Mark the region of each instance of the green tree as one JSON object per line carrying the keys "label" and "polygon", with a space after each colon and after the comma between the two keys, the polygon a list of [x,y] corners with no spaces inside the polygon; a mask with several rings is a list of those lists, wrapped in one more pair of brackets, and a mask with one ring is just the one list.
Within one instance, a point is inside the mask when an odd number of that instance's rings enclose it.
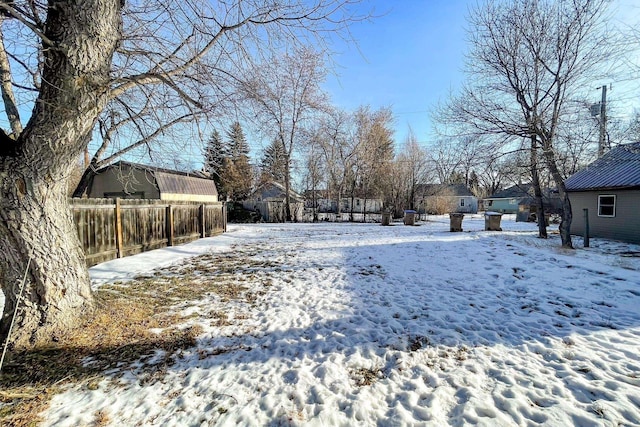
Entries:
{"label": "green tree", "polygon": [[227,198],[238,201],[245,200],[251,192],[253,178],[253,174],[249,159],[249,147],[242,127],[239,122],[234,122],[231,126],[227,134],[228,156],[223,164],[221,181],[222,191]]}
{"label": "green tree", "polygon": [[205,151],[205,157],[204,168],[205,172],[209,173],[210,177],[214,180],[219,191],[221,190],[221,175],[223,170],[224,160],[228,155],[228,148],[224,143],[218,131],[214,130],[206,144]]}
{"label": "green tree", "polygon": [[286,157],[286,153],[279,141],[274,140],[264,151],[260,166],[263,179],[273,180],[279,183],[284,184],[287,172]]}

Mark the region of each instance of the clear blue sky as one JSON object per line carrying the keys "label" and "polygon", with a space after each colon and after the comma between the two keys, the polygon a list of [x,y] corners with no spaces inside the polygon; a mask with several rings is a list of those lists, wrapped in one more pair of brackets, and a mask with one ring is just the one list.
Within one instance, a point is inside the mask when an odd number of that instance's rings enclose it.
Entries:
{"label": "clear blue sky", "polygon": [[[419,142],[424,144],[432,141],[429,110],[448,97],[450,91],[458,90],[464,78],[463,71],[466,49],[466,31],[469,8],[477,4],[476,0],[365,0],[360,7],[364,10],[372,7],[375,14],[380,16],[368,22],[354,23],[351,28],[353,36],[358,42],[358,48],[338,41],[335,47],[336,75],[330,76],[324,87],[330,94],[335,105],[347,110],[355,110],[358,106],[368,104],[372,107],[390,106],[395,114],[396,144],[404,143],[410,125]],[[639,86],[629,87],[631,81],[638,82],[638,73],[635,69],[626,80],[593,82],[593,102],[599,101],[600,92],[595,89],[603,84],[612,85],[608,101],[625,101],[625,115],[640,105],[635,99],[640,99]],[[613,0],[611,11],[615,25],[627,25],[633,27],[640,25],[640,0]]]}
{"label": "clear blue sky", "polygon": [[334,75],[330,76],[325,85],[335,105],[347,110],[354,110],[361,105],[369,105],[373,108],[391,106],[396,120],[396,143],[404,143],[410,125],[419,142],[426,142],[430,131],[429,110],[459,86],[463,78],[462,71],[466,46],[466,35],[465,30],[468,5],[475,3],[468,0],[401,0],[395,1],[373,0],[362,4],[362,8],[372,7],[375,15],[382,15],[369,22],[354,23],[351,28],[353,37],[358,41],[358,47],[340,43],[334,47],[337,53],[334,57],[337,64]]}

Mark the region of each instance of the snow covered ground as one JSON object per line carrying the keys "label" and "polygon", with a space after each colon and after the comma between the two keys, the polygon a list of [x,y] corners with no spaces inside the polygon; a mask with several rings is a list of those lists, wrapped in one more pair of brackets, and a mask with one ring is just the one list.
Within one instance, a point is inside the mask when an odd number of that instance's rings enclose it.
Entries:
{"label": "snow covered ground", "polygon": [[[105,263],[90,269],[96,287],[174,264],[184,266],[231,254],[252,259],[252,268],[237,275],[256,298],[251,304],[213,295],[175,307],[191,314],[188,322],[204,327],[196,348],[186,351],[159,379],[143,382],[136,367],[127,367],[124,375],[104,378],[96,389],[75,386],[56,396],[44,417],[50,426],[90,425],[101,412],[112,426],[300,425],[321,426],[467,425],[640,426],[640,257],[640,247],[593,239],[591,248],[583,249],[581,239],[575,239],[577,251],[562,250],[556,233],[547,241],[536,239],[535,224],[515,223],[512,217],[503,217],[503,232],[485,232],[482,216],[465,216],[462,233],[450,233],[448,217],[434,217],[411,228],[397,223],[390,227],[368,224],[267,224],[231,225],[225,235]],[[212,322],[210,312],[225,311],[227,322]]]}

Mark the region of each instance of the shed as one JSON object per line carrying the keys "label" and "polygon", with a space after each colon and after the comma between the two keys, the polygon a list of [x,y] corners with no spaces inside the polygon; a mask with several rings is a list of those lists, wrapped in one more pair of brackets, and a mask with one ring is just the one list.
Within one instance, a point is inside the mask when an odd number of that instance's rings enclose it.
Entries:
{"label": "shed", "polygon": [[572,233],[582,235],[585,227],[583,210],[588,209],[589,228],[591,237],[598,237],[640,244],[640,141],[632,144],[620,145],[569,178],[565,182],[573,210]]}
{"label": "shed", "polygon": [[213,180],[200,177],[195,173],[182,172],[122,161],[111,164],[98,170],[91,180],[87,192],[89,198],[154,199],[174,201],[218,202],[218,196],[217,189]]}

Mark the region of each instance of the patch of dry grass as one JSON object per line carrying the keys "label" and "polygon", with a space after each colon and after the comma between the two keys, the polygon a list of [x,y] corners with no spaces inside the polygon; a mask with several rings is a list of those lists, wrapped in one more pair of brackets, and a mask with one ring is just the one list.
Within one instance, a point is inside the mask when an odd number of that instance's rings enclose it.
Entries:
{"label": "patch of dry grass", "polygon": [[[94,295],[96,303],[94,312],[82,320],[79,327],[62,335],[59,341],[48,346],[12,353],[0,373],[0,424],[18,427],[36,426],[40,421],[39,415],[47,408],[52,397],[68,385],[79,385],[95,390],[108,371],[112,375],[131,366],[135,362],[142,362],[138,380],[142,384],[159,381],[175,361],[175,356],[180,350],[196,346],[196,337],[203,332],[200,327],[180,328],[185,319],[176,314],[175,307],[214,294],[222,301],[241,300],[253,305],[262,290],[251,292],[245,283],[256,278],[256,273],[274,272],[275,262],[255,260],[257,252],[235,251],[225,255],[206,255],[194,258],[184,265],[156,271],[152,274],[139,277],[130,282],[102,286]],[[209,313],[213,325],[229,325],[227,312],[217,310]],[[103,426],[109,422],[108,414],[99,410],[94,416],[94,425]],[[268,278],[261,283],[264,289],[271,284]]]}

